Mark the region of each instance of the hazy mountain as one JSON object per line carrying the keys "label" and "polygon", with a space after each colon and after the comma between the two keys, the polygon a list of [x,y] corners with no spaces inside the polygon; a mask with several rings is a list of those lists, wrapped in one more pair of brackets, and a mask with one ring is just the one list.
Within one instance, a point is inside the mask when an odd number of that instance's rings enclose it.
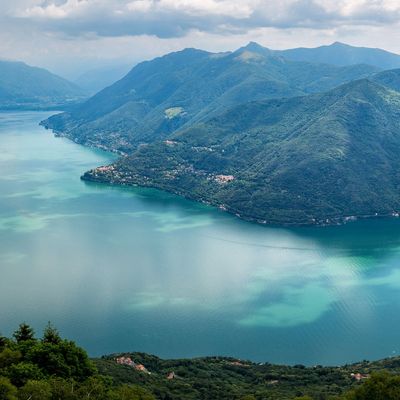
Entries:
{"label": "hazy mountain", "polygon": [[81,143],[127,152],[135,148],[138,144],[150,142],[165,137],[179,128],[188,126],[222,112],[232,106],[253,100],[273,98],[290,97],[328,90],[345,82],[368,76],[377,71],[375,67],[364,65],[340,67],[324,64],[289,61],[254,43],[231,53],[214,54],[194,49],[188,49],[174,53],[137,65],[122,79],[99,93],[72,112],[55,116],[44,122],[46,126]]}
{"label": "hazy mountain", "polygon": [[282,56],[290,60],[297,61],[305,61],[325,63],[341,66],[357,64],[367,64],[384,69],[389,69],[400,68],[400,55],[379,49],[374,48],[356,47],[341,43],[336,42],[331,45],[314,48],[298,48],[281,51],[275,51],[274,53]]}
{"label": "hazy mountain", "polygon": [[82,89],[70,82],[41,68],[33,67],[29,66],[22,62],[0,61],[0,108],[6,109],[15,108],[31,108],[35,109],[48,108],[54,108],[75,102],[84,97],[85,93]]}
{"label": "hazy mountain", "polygon": [[107,87],[111,85],[122,78],[131,70],[132,66],[128,65],[120,65],[118,66],[97,68],[86,72],[76,79],[74,83],[85,90],[92,95]]}
{"label": "hazy mountain", "polygon": [[378,83],[379,83],[392,89],[400,92],[400,69],[396,69],[394,70],[390,70],[381,72],[376,74],[371,77],[371,79]]}
{"label": "hazy mountain", "polygon": [[400,93],[364,78],[344,85],[325,93],[293,98],[252,102],[232,108],[221,115],[169,136],[167,140],[140,147],[133,155],[121,159],[114,166],[93,171],[85,175],[85,179],[156,187],[194,199],[220,206],[247,219],[276,223],[320,223],[340,221],[349,216],[387,215],[400,208],[400,175],[398,167],[400,159]]}

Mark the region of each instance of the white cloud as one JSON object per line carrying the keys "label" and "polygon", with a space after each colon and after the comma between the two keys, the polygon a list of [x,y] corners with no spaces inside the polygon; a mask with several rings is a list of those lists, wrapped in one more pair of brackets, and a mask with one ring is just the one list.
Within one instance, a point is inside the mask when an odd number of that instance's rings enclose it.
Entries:
{"label": "white cloud", "polygon": [[383,48],[400,53],[400,42],[393,40],[400,34],[400,0],[173,0],[0,0],[0,58],[18,59],[73,75],[77,69],[89,69],[103,62],[117,62],[131,63],[188,47],[195,47],[213,51],[233,50],[252,40],[271,48],[285,48],[303,46],[311,47],[341,41],[354,45]]}
{"label": "white cloud", "polygon": [[[278,3],[274,0],[111,0],[65,0],[61,2],[54,0],[43,0],[33,6],[18,11],[17,15],[31,21],[39,20],[48,29],[64,31],[71,35],[87,31],[94,32],[101,36],[112,36],[150,34],[162,37],[181,36],[193,29],[209,32],[229,33],[263,27],[291,28],[296,27],[310,27],[320,29],[332,26],[338,27],[350,24],[376,25],[389,23],[396,24],[400,17],[400,2],[393,0],[282,0]],[[52,25],[52,19],[64,19],[66,24]]]}

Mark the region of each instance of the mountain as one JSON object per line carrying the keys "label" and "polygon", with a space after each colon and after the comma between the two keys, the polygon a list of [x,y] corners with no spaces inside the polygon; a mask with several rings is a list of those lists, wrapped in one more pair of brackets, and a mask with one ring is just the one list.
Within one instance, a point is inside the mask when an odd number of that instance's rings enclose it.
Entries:
{"label": "mountain", "polygon": [[323,64],[289,61],[254,43],[231,53],[214,54],[194,49],[188,49],[174,53],[137,65],[122,79],[94,96],[72,112],[57,115],[44,122],[45,126],[80,143],[114,150],[126,153],[135,149],[138,145],[167,137],[171,133],[179,129],[207,119],[224,111],[233,106],[253,100],[273,98],[291,97],[328,90],[345,82],[368,76],[377,72],[377,68],[365,65],[340,67]]}
{"label": "mountain", "polygon": [[330,45],[313,48],[298,48],[280,51],[275,51],[274,53],[282,56],[289,60],[296,61],[303,61],[324,63],[342,66],[357,64],[368,64],[383,69],[391,69],[400,68],[400,55],[396,54],[376,48],[356,47],[338,42],[336,42]]}
{"label": "mountain", "polygon": [[124,65],[117,65],[119,66],[97,68],[86,72],[73,81],[76,85],[84,89],[88,93],[92,95],[107,87],[111,85],[125,76],[130,70],[132,66]]}
{"label": "mountain", "polygon": [[22,62],[4,61],[0,61],[0,109],[13,109],[17,108],[30,109],[57,109],[57,107],[63,106],[77,102],[85,97],[85,91],[74,84],[44,69],[30,66]]}
{"label": "mountain", "polygon": [[385,86],[392,89],[400,92],[400,69],[396,69],[394,70],[390,70],[381,72],[376,74],[371,77],[372,80]]}
{"label": "mountain", "polygon": [[[128,157],[123,157],[112,166],[100,168],[86,173],[83,178],[89,180],[155,187],[220,207],[245,219],[274,224],[324,224],[340,222],[358,216],[391,215],[400,210],[400,175],[398,167],[400,162],[400,93],[366,78],[348,83],[324,93],[286,99],[256,101],[234,107],[220,115],[169,135],[168,140],[160,141],[141,147]],[[389,73],[399,75],[399,70]]]}

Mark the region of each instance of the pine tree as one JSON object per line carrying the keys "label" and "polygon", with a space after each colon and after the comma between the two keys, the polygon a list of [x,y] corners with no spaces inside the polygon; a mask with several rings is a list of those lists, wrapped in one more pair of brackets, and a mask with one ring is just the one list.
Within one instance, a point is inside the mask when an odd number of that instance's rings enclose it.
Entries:
{"label": "pine tree", "polygon": [[57,344],[61,342],[61,338],[57,329],[49,322],[48,323],[44,331],[43,337],[42,341],[45,343]]}
{"label": "pine tree", "polygon": [[18,329],[14,332],[13,336],[17,342],[18,343],[24,342],[25,341],[34,340],[34,331],[28,324],[24,323],[23,323],[21,324],[20,324]]}

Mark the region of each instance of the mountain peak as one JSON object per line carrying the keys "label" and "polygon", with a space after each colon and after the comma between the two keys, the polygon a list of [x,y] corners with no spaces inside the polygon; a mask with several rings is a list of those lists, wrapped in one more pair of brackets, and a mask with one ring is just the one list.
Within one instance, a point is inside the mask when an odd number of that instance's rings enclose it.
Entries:
{"label": "mountain peak", "polygon": [[260,55],[267,56],[272,54],[271,50],[267,49],[269,48],[264,47],[257,43],[252,41],[251,41],[245,46],[240,48],[235,52],[237,53],[241,53],[245,51],[252,52],[250,53],[255,53]]}
{"label": "mountain peak", "polygon": [[349,45],[342,42],[337,41],[333,42],[330,46],[327,47],[352,47],[350,46]]}

